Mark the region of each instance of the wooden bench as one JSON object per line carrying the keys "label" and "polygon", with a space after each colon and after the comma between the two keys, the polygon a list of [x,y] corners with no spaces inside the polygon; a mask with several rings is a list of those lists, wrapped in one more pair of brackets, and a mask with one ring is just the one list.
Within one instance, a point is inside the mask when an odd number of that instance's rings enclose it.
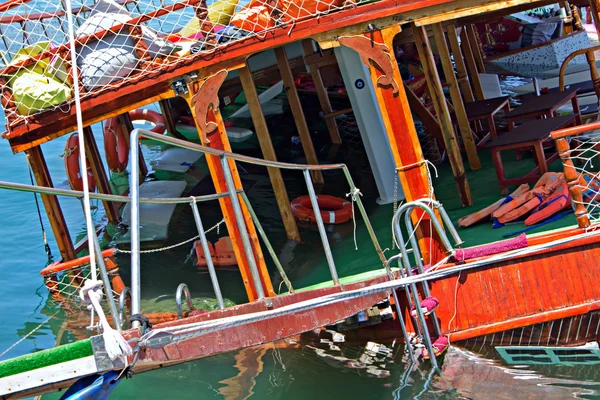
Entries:
{"label": "wooden bench", "polygon": [[[528,120],[485,146],[490,149],[500,188],[503,195],[508,194],[508,186],[532,182],[536,182],[544,173],[548,172],[548,165],[558,158],[558,153],[553,153],[548,158],[544,152],[544,142],[551,141],[550,133],[555,130],[574,125],[576,121],[576,114],[544,119]],[[533,150],[534,159],[537,165],[536,167],[522,177],[507,178],[505,174],[504,168],[501,157],[501,152],[507,150]]]}

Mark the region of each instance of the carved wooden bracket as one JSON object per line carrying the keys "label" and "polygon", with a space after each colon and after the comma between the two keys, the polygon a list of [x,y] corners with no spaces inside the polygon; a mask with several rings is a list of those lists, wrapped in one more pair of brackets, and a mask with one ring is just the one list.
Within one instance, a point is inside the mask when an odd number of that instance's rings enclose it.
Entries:
{"label": "carved wooden bracket", "polygon": [[191,103],[195,110],[196,123],[202,136],[202,143],[211,143],[207,136],[219,129],[217,123],[207,121],[208,113],[211,108],[214,113],[219,113],[219,102],[218,91],[226,78],[228,73],[227,70],[222,70],[210,76],[200,86],[197,93],[191,98]]}
{"label": "carved wooden bracket", "polygon": [[392,87],[394,95],[398,93],[398,85],[393,76],[393,59],[387,45],[381,43],[377,43],[364,36],[343,36],[338,38],[339,43],[356,51],[360,56],[361,60],[366,66],[370,66],[370,62],[383,73],[377,80],[377,85],[384,87]]}

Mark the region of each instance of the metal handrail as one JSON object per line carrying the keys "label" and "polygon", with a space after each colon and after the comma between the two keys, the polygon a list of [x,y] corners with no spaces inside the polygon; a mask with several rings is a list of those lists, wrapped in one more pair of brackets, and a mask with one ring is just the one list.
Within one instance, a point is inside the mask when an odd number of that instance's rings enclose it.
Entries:
{"label": "metal handrail", "polygon": [[[224,176],[227,189],[226,195],[229,196],[249,268],[252,281],[258,299],[264,298],[264,292],[243,214],[239,197],[240,193],[236,190],[231,171],[229,159],[261,166],[293,170],[299,170],[303,172],[315,214],[321,238],[334,285],[339,285],[339,280],[319,208],[309,172],[311,170],[323,170],[342,169],[350,187],[350,193],[362,216],[374,246],[384,267],[387,260],[378,241],[363,204],[359,196],[360,192],[356,187],[345,164],[321,165],[296,164],[265,160],[216,149],[155,133],[148,130],[137,128],[130,133],[130,164],[132,168],[130,176],[130,194],[132,202],[130,222],[131,228],[131,266],[132,296],[132,314],[140,313],[141,284],[140,279],[139,209],[139,148],[138,144],[141,136],[175,146],[196,151],[213,156],[218,157]],[[286,276],[282,274],[284,281],[291,288]],[[272,256],[272,249],[268,249]],[[279,270],[280,265],[276,264]]]}

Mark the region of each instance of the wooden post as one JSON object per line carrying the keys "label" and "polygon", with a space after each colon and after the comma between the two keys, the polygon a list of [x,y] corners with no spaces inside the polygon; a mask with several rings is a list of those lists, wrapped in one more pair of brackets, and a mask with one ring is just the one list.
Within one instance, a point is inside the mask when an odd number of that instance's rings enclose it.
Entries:
{"label": "wooden post", "polygon": [[421,121],[436,140],[440,150],[445,150],[445,146],[441,129],[438,121],[424,105],[421,101],[405,82],[403,84],[404,88],[411,111],[418,116]]}
{"label": "wooden post", "polygon": [[169,105],[169,99],[163,99],[158,102],[161,112],[161,113],[165,120],[167,131],[176,138],[185,140],[185,137],[177,131],[171,108]]}
{"label": "wooden post", "polygon": [[599,15],[600,9],[600,0],[588,0],[589,2],[589,11],[593,18],[594,23],[596,28],[596,30],[600,38],[600,13]]}
{"label": "wooden post", "polygon": [[[332,113],[333,111],[326,88],[324,85],[322,77],[318,66],[314,64],[307,64],[310,69],[310,71],[324,116],[325,121],[329,132],[332,143],[337,144],[341,144],[342,142],[335,118],[327,115]],[[312,39],[306,39],[302,41],[305,56],[309,56],[315,54],[315,52]]]}
{"label": "wooden post", "polygon": [[460,198],[463,206],[469,206],[473,204],[470,191],[463,164],[460,152],[449,111],[435,64],[428,37],[424,27],[413,26],[413,34],[415,39],[418,52],[423,67],[436,112],[441,127],[446,149],[452,169],[457,185]]}
{"label": "wooden post", "polygon": [[574,30],[579,31],[585,30],[584,29],[580,14],[579,9],[576,5],[572,4],[569,6],[571,7],[571,11]]}
{"label": "wooden post", "polygon": [[[128,112],[122,114],[118,117],[121,124],[123,128],[127,133],[126,138],[127,138],[128,146],[129,148],[129,141],[130,133],[133,131],[134,127],[131,120],[130,116]],[[138,149],[139,159],[139,166],[140,176],[145,178],[148,173],[147,165],[146,165],[141,148],[140,144]],[[141,181],[143,182],[143,178]]]}
{"label": "wooden post", "polygon": [[[63,261],[71,260],[76,258],[72,240],[69,234],[68,228],[57,197],[52,195],[41,194],[41,197],[58,247]],[[27,158],[33,172],[37,185],[47,187],[53,187],[53,183],[49,172],[40,146],[36,146],[26,151]]]}
{"label": "wooden post", "polygon": [[[199,81],[188,84],[189,92],[182,97],[188,102],[199,133],[201,144],[205,146],[230,152],[231,148],[222,118],[218,108],[218,93],[202,92],[198,96],[205,99],[204,104],[209,107],[201,111],[197,110],[194,97],[202,88]],[[236,222],[231,201],[228,197],[219,199],[220,205],[233,247],[242,279],[245,286],[249,301],[255,301],[258,297],[251,280],[252,278],[248,261],[242,246],[241,236]],[[245,204],[241,203],[244,216],[245,224],[247,228],[261,281],[266,296],[274,296],[275,294],[261,249],[256,230]],[[217,193],[227,192],[227,187],[220,160],[217,156],[206,154],[205,158]],[[243,189],[234,159],[229,161],[229,166],[236,189]],[[205,131],[207,122],[216,124],[218,130],[208,137]],[[216,75],[206,77],[205,83]],[[208,105],[212,104],[216,105],[214,109]]]}
{"label": "wooden post", "polygon": [[460,37],[461,37],[462,47],[466,64],[468,71],[471,84],[472,84],[476,99],[480,101],[485,99],[475,59],[470,41],[468,36],[464,27],[462,27]]}
{"label": "wooden post", "polygon": [[447,27],[448,39],[456,67],[457,77],[457,81],[460,87],[465,102],[469,103],[476,101],[470,84],[466,66],[460,46],[458,38],[456,25],[452,24]]}
{"label": "wooden post", "polygon": [[[276,155],[262,110],[250,68],[247,66],[238,70],[242,86],[249,108],[264,159],[272,161],[277,161]],[[290,203],[280,169],[269,167],[267,169],[285,229],[288,240],[300,241],[300,234],[294,217],[291,212],[291,208]]]}
{"label": "wooden post", "polygon": [[588,212],[583,203],[580,180],[579,179],[579,175],[570,156],[570,147],[566,137],[555,139],[556,149],[563,162],[563,171],[568,185],[571,198],[575,208],[575,213],[579,228],[587,228],[590,226],[590,222]]}
{"label": "wooden post", "polygon": [[593,51],[586,51],[586,58],[589,65],[590,70],[591,80],[593,83],[595,93],[600,100],[600,75],[596,63],[596,59]]}
{"label": "wooden post", "polygon": [[[306,121],[297,90],[295,86],[293,75],[290,67],[286,52],[284,47],[279,47],[274,49],[280,71],[286,90],[288,98],[298,132],[308,164],[319,165],[318,160]],[[311,174],[314,183],[321,184],[324,182],[321,172],[313,170]]]}
{"label": "wooden post", "polygon": [[484,55],[479,36],[475,27],[473,23],[466,26],[466,32],[469,39],[479,73],[486,73],[484,59]]}
{"label": "wooden post", "polygon": [[[85,151],[93,174],[95,178],[99,192],[105,194],[112,194],[110,185],[94,136],[91,126],[83,127],[83,132],[86,145]],[[117,204],[111,201],[102,201],[109,223],[118,224],[121,220]]]}
{"label": "wooden post", "polygon": [[437,23],[432,25],[433,32],[444,73],[449,89],[455,114],[468,158],[471,170],[477,170],[481,168],[481,163],[478,156],[476,143],[473,137],[461,94],[452,64],[449,51],[441,23]]}
{"label": "wooden post", "polygon": [[[390,51],[393,47],[393,38],[400,31],[400,27],[396,25],[362,36],[377,44],[386,46],[388,50],[382,59],[390,60],[388,80],[391,78],[399,86],[395,93],[392,87],[379,85],[380,79],[384,74],[381,69],[366,61],[366,57],[359,52],[364,63],[369,69],[372,82],[396,166],[398,175],[406,200],[410,202],[419,199],[433,197],[430,186],[429,173],[422,151],[404,88],[401,77],[394,55]],[[416,232],[424,261],[427,263],[439,261],[444,255],[444,251],[435,232],[430,231],[430,217],[418,209],[410,215],[416,225],[421,220]]]}

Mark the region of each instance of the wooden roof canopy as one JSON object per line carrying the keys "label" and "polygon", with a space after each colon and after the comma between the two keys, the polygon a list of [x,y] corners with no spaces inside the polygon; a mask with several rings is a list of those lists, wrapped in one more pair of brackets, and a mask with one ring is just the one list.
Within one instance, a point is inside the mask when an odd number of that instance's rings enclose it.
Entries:
{"label": "wooden roof canopy", "polygon": [[[292,31],[287,26],[268,33],[266,39],[250,38],[240,42],[235,42],[207,56],[201,53],[152,71],[140,80],[127,80],[120,84],[83,99],[81,105],[85,127],[139,107],[164,99],[177,96],[171,86],[174,81],[184,78],[195,80],[225,68],[230,70],[242,67],[248,57],[257,53],[308,38],[313,38],[325,47],[337,45],[336,38],[341,35],[365,34],[374,26],[377,30],[387,26],[413,22],[417,25],[427,25],[442,21],[457,20],[471,23],[491,15],[505,15],[543,5],[555,3],[551,1],[514,0],[504,1],[468,0],[383,0],[296,22]],[[51,110],[32,115],[2,135],[8,140],[14,153],[21,152],[76,130],[76,117],[73,107],[67,112]],[[197,1],[187,0],[180,3],[188,5]],[[2,9],[15,0],[0,5]]]}

